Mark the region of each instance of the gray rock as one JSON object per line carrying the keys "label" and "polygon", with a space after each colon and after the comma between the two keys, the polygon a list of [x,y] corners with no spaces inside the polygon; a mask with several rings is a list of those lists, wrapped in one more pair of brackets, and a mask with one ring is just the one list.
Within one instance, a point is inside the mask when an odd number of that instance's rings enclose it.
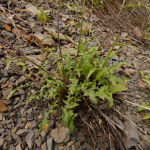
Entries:
{"label": "gray rock", "polygon": [[3,119],[3,113],[0,113],[0,121],[4,120]]}
{"label": "gray rock", "polygon": [[119,120],[117,116],[113,115],[113,120],[123,129],[124,129],[124,125],[121,120]]}
{"label": "gray rock", "polygon": [[9,78],[3,77],[0,81],[0,83],[5,83],[8,79]]}
{"label": "gray rock", "polygon": [[28,115],[29,114],[32,112],[32,108],[29,108],[27,111]]}
{"label": "gray rock", "polygon": [[15,150],[15,148],[13,144],[10,145],[10,150]]}
{"label": "gray rock", "polygon": [[19,136],[23,136],[27,135],[28,131],[27,129],[20,129],[15,133]]}
{"label": "gray rock", "polygon": [[5,95],[6,99],[10,93],[10,91],[13,89],[11,88],[9,89],[2,89],[2,93],[4,97]]}
{"label": "gray rock", "polygon": [[40,131],[38,129],[34,129],[35,139],[39,137],[40,133]]}
{"label": "gray rock", "polygon": [[31,128],[30,126],[31,129],[35,127],[36,127],[37,123],[34,119],[32,122],[31,120]]}
{"label": "gray rock", "polygon": [[[4,74],[0,72],[0,78],[1,80],[4,76]],[[1,54],[0,53],[0,55],[1,55]]]}
{"label": "gray rock", "polygon": [[80,143],[84,142],[85,138],[83,133],[82,132],[78,132],[78,136],[77,141],[82,142]]}
{"label": "gray rock", "polygon": [[19,143],[16,147],[16,150],[22,150],[21,145]]}
{"label": "gray rock", "polygon": [[11,33],[5,30],[4,29],[1,33],[7,37],[9,39],[14,39],[15,38],[14,34]]}
{"label": "gray rock", "polygon": [[18,92],[19,95],[24,95],[25,93],[26,92],[22,89],[19,89]]}
{"label": "gray rock", "polygon": [[17,134],[13,133],[11,135],[15,141],[18,141],[16,142],[22,144],[22,140],[21,139]]}
{"label": "gray rock", "polygon": [[47,132],[44,130],[41,132],[42,140],[45,138],[46,138]]}
{"label": "gray rock", "polygon": [[51,138],[49,139],[47,139],[47,150],[52,150],[52,146],[53,142],[52,144],[53,139]]}
{"label": "gray rock", "polygon": [[6,139],[0,138],[0,146],[2,146],[5,140]]}
{"label": "gray rock", "polygon": [[[3,16],[0,16],[0,25],[7,24],[7,25],[12,25],[11,21],[9,19],[4,18]],[[0,3],[1,3],[1,1],[6,1],[6,0],[0,0]],[[8,0],[7,0],[8,1]]]}
{"label": "gray rock", "polygon": [[[131,148],[133,146],[137,146],[137,145],[139,142],[140,141],[138,133],[137,127],[128,121],[125,121],[125,130],[129,133],[131,134],[127,135],[126,133],[126,143],[128,148]],[[129,120],[133,122],[133,116],[129,113],[131,112],[126,112],[126,116]]]}
{"label": "gray rock", "polygon": [[36,142],[37,146],[41,146],[42,140],[40,137],[37,139],[35,139],[35,144]]}
{"label": "gray rock", "polygon": [[29,148],[32,148],[34,141],[34,134],[33,130],[29,130],[29,131],[25,139],[26,142]]}
{"label": "gray rock", "polygon": [[115,61],[118,61],[118,56],[114,55],[111,59]]}
{"label": "gray rock", "polygon": [[18,85],[19,84],[25,81],[26,79],[26,77],[25,76],[21,76],[18,80],[17,79],[15,83],[16,85],[17,87]]}

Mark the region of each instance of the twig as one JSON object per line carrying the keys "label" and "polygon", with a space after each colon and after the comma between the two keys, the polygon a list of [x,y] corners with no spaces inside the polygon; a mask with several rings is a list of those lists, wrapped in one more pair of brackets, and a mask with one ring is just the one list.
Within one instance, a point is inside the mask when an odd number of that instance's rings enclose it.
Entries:
{"label": "twig", "polygon": [[94,146],[94,150],[95,150],[96,142],[94,140],[89,127],[87,125],[88,131],[92,140]]}
{"label": "twig", "polygon": [[[91,106],[97,109],[100,113],[106,120],[107,122],[113,126],[113,128],[117,129],[115,127],[116,126],[121,130],[125,133],[128,134],[130,134],[128,132],[123,129],[111,119],[103,113],[102,112],[100,109],[92,104],[91,105]],[[114,125],[115,125],[115,126],[114,126]]]}
{"label": "twig", "polygon": [[[50,76],[55,77],[54,75],[53,75],[49,72],[43,68],[39,65],[35,63],[35,62],[31,60],[26,56],[18,50],[15,48],[10,44],[0,37],[1,40],[14,50],[18,53],[29,61],[31,62],[42,70],[50,75]],[[58,78],[57,79],[63,82],[63,80]]]}
{"label": "twig", "polygon": [[141,105],[131,102],[127,100],[123,100],[117,97],[115,98],[119,100],[120,100],[125,103],[126,102],[131,104],[145,109],[150,110],[150,108],[145,107]]}
{"label": "twig", "polygon": [[126,119],[131,123],[134,125],[141,131],[145,134],[147,134],[145,132],[134,123],[124,116],[124,115],[114,108],[112,108],[113,110],[117,112]]}
{"label": "twig", "polygon": [[87,123],[88,128],[89,127],[94,131],[93,127],[91,127],[89,123],[85,121],[85,119],[81,116],[80,112],[79,115],[82,120],[86,125]]}

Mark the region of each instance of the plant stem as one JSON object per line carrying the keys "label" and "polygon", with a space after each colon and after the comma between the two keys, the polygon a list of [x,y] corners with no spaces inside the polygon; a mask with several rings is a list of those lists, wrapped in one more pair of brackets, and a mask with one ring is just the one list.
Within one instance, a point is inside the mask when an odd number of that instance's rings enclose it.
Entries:
{"label": "plant stem", "polygon": [[[120,15],[122,11],[122,9],[121,9],[118,14],[110,29],[106,36],[105,37],[102,42],[99,46],[97,50],[98,51],[104,43],[107,38],[109,35],[114,26]],[[92,62],[96,55],[96,53],[95,53],[92,58],[91,61]],[[123,5],[121,6],[124,6],[125,0],[123,1]]]}
{"label": "plant stem", "polygon": [[113,46],[109,51],[102,64],[102,67],[104,67],[104,66],[109,58],[109,57],[112,52],[114,48],[117,43],[118,38],[116,36],[116,40]]}
{"label": "plant stem", "polygon": [[81,41],[82,29],[83,20],[83,16],[85,9],[85,0],[84,0],[83,7],[82,15],[81,22],[81,27],[80,32],[79,41],[77,53],[75,64],[73,70],[71,77],[71,80],[73,78],[75,70],[75,68],[77,64],[79,53],[80,45]]}
{"label": "plant stem", "polygon": [[59,31],[60,33],[59,28],[59,14],[60,10],[59,9],[59,5],[58,5],[57,9],[57,13],[58,27],[58,42],[60,54],[61,58],[62,68],[62,77],[64,80],[64,86],[66,86],[66,82],[65,75],[64,66],[62,54],[61,49],[59,35]]}
{"label": "plant stem", "polygon": [[[50,76],[55,77],[54,75],[53,75],[49,72],[43,68],[39,65],[35,63],[35,62],[31,60],[26,56],[18,50],[15,48],[10,44],[0,37],[1,40],[5,43],[11,48],[17,52],[18,53],[29,61],[31,62],[42,70],[49,74]],[[57,78],[58,80],[63,81],[62,79]]]}

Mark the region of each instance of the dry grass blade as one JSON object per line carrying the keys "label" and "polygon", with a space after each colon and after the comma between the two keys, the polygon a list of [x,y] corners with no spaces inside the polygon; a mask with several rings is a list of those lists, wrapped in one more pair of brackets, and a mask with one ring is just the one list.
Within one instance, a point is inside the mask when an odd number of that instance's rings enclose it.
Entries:
{"label": "dry grass blade", "polygon": [[118,113],[126,119],[131,123],[134,125],[141,131],[145,134],[146,134],[144,131],[131,121],[127,118],[121,113],[117,110],[113,108],[112,109]]}
{"label": "dry grass blade", "polygon": [[116,129],[115,125],[116,126],[126,134],[130,134],[128,132],[123,129],[117,124],[107,116],[97,107],[92,104],[90,105],[99,111],[99,112],[106,120],[114,129]]}

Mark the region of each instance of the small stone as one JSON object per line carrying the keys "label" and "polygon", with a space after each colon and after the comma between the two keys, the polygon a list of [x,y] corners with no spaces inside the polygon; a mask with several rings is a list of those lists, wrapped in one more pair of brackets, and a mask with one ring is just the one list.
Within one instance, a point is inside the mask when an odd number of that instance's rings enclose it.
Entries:
{"label": "small stone", "polygon": [[41,133],[42,139],[44,139],[46,137],[47,133],[44,129]]}
{"label": "small stone", "polygon": [[24,95],[25,93],[26,92],[22,89],[19,89],[18,92],[19,95]]}
{"label": "small stone", "polygon": [[40,133],[41,132],[37,129],[34,130],[35,138],[35,139],[39,137]]}
{"label": "small stone", "polygon": [[21,76],[18,80],[17,79],[15,83],[16,85],[17,87],[18,85],[19,84],[25,81],[26,79],[26,77],[25,76]]}
{"label": "small stone", "polygon": [[35,139],[35,144],[36,142],[37,146],[41,146],[42,140],[40,137],[37,139]]}
{"label": "small stone", "polygon": [[67,147],[69,147],[73,145],[75,141],[70,141],[69,143],[68,141]]}
{"label": "small stone", "polygon": [[84,142],[85,138],[84,139],[84,134],[82,132],[78,132],[78,136],[77,141],[82,142],[80,143]]}
{"label": "small stone", "polygon": [[34,134],[33,130],[29,130],[29,131],[25,139],[26,142],[29,148],[32,148],[34,140]]}
{"label": "small stone", "polygon": [[47,150],[52,150],[52,146],[53,142],[52,144],[53,139],[51,138],[49,139],[47,139]]}
{"label": "small stone", "polygon": [[0,138],[0,146],[2,146],[5,140],[6,139]]}
{"label": "small stone", "polygon": [[12,131],[14,133],[16,133],[18,129],[17,125]]}
{"label": "small stone", "polygon": [[3,113],[0,113],[0,121],[4,120],[3,119]]}
{"label": "small stone", "polygon": [[27,135],[28,131],[27,129],[19,129],[16,134],[19,136],[23,136]]}

